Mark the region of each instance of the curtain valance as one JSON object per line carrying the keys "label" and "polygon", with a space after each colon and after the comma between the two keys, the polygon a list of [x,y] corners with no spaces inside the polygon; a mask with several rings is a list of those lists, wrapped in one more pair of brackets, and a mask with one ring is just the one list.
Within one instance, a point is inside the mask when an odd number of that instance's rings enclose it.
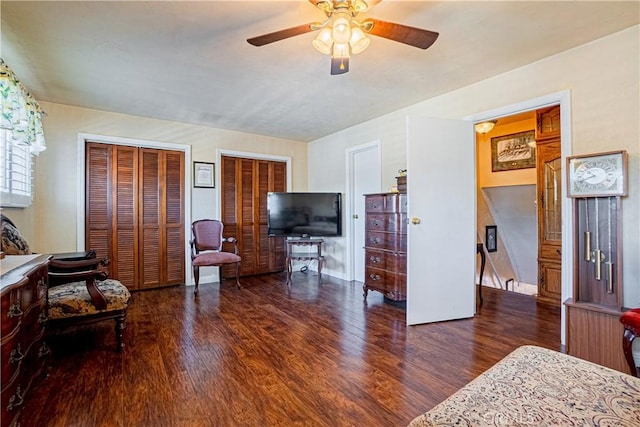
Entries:
{"label": "curtain valance", "polygon": [[32,154],[37,155],[46,148],[42,124],[42,117],[43,113],[38,103],[18,79],[1,57],[0,60],[0,97],[2,112],[0,119],[0,128],[9,131],[4,133],[8,142],[15,144],[28,145]]}

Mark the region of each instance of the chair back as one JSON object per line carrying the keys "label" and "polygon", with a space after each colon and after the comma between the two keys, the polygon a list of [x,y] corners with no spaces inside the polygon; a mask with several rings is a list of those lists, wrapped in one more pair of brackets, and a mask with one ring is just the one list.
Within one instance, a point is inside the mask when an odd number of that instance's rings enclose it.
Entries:
{"label": "chair back", "polygon": [[223,226],[222,221],[209,219],[193,221],[192,227],[192,231],[194,239],[194,245],[197,252],[209,250],[220,251],[222,246]]}

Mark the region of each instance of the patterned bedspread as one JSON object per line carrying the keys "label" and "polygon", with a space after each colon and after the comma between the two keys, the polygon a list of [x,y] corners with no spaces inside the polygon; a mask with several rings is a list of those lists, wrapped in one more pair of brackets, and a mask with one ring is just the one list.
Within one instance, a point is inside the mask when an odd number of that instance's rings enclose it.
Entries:
{"label": "patterned bedspread", "polygon": [[431,410],[413,420],[408,427],[445,426],[628,426],[640,426],[640,379],[605,367],[558,352],[534,346],[524,346],[515,350],[495,365]]}

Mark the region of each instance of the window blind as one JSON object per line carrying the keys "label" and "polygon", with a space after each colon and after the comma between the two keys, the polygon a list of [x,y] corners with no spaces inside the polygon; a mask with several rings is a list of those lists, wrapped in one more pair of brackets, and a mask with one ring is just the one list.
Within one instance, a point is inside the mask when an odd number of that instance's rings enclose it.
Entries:
{"label": "window blind", "polygon": [[5,207],[26,207],[31,205],[32,197],[32,180],[33,162],[30,147],[26,145],[20,144],[12,140],[10,134],[7,130],[0,129],[0,206]]}

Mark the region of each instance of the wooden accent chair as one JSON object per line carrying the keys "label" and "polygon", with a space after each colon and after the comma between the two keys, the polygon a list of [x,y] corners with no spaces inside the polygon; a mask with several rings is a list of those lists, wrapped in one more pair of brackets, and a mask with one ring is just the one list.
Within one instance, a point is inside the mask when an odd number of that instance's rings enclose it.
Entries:
{"label": "wooden accent chair", "polygon": [[623,313],[620,320],[624,327],[624,332],[622,341],[623,345],[623,351],[627,362],[630,368],[632,375],[639,377],[638,366],[636,366],[633,356],[632,348],[633,342],[640,334],[640,308],[634,308],[636,309],[631,309]]}
{"label": "wooden accent chair", "polygon": [[[206,219],[192,222],[192,231],[193,237],[190,242],[191,248],[191,255],[195,285],[194,292],[197,296],[199,283],[199,268],[206,266],[215,266],[219,268],[220,282],[223,280],[221,267],[228,264],[235,264],[236,268],[236,276],[235,274],[237,289],[242,288],[239,281],[241,257],[238,254],[237,238],[231,237],[223,237],[223,224],[220,220]],[[234,252],[223,252],[223,243],[230,243],[234,245]]]}
{"label": "wooden accent chair", "polygon": [[123,335],[126,317],[131,295],[127,288],[120,281],[108,278],[107,274],[102,268],[108,264],[107,260],[95,258],[95,251],[88,251],[84,253],[53,255],[49,265],[49,288],[47,294],[47,314],[50,327],[55,327],[96,322],[111,319],[115,320],[115,330],[118,352],[124,348]]}

